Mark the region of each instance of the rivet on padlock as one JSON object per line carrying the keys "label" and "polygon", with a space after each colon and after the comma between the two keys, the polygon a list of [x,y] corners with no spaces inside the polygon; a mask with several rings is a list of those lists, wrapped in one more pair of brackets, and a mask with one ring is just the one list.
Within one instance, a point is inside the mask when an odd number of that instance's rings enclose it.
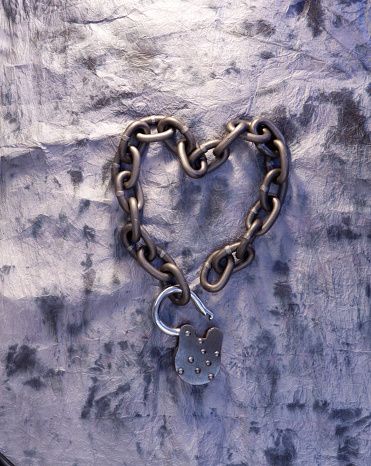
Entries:
{"label": "rivet on padlock", "polygon": [[[208,329],[204,338],[197,337],[196,332],[193,326],[189,324],[185,324],[178,328],[169,327],[163,323],[159,316],[159,310],[162,300],[169,295],[181,292],[180,288],[176,286],[171,286],[162,291],[156,299],[153,308],[153,319],[157,326],[166,334],[179,337],[178,345],[175,357],[175,368],[178,374],[184,381],[194,385],[201,385],[213,380],[220,370],[221,351],[222,341],[222,333],[219,328],[215,327]],[[191,291],[191,299],[202,314],[208,315],[210,320],[213,318],[213,314],[207,309],[197,295]]]}

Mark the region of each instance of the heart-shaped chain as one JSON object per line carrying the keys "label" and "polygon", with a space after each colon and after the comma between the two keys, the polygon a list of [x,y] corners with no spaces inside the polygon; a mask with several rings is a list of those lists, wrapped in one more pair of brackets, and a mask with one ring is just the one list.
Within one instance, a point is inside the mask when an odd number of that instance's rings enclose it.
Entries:
{"label": "heart-shaped chain", "polygon": [[[287,147],[282,133],[271,121],[264,118],[256,118],[250,122],[240,119],[231,120],[227,125],[228,134],[222,139],[217,139],[198,145],[190,129],[176,118],[156,115],[140,119],[130,124],[123,133],[112,167],[112,173],[119,205],[127,213],[130,220],[121,230],[121,239],[126,249],[140,264],[145,270],[164,285],[176,282],[183,292],[170,298],[178,305],[186,305],[190,299],[190,291],[186,279],[171,256],[156,244],[153,238],[141,224],[140,215],[144,205],[144,197],[139,179],[141,164],[141,157],[148,147],[149,143],[163,141],[168,148],[177,155],[185,172],[193,178],[200,178],[221,166],[229,157],[231,144],[238,138],[254,143],[264,155],[267,172],[260,186],[259,199],[253,204],[246,217],[246,233],[237,241],[211,253],[203,265],[200,276],[201,285],[209,292],[217,292],[225,286],[233,273],[237,272],[250,265],[254,258],[255,251],[252,245],[256,237],[263,235],[268,232],[278,218],[287,191],[289,167]],[[211,267],[220,276],[213,284],[209,280],[209,274]],[[152,263],[158,257],[163,264],[157,269]],[[177,131],[184,137],[177,142],[173,141]],[[213,148],[214,159],[207,158],[205,154]],[[275,194],[270,193],[271,185],[277,185],[278,189]],[[272,161],[279,158],[279,166],[274,167]],[[135,193],[129,197],[124,193],[132,189]],[[151,133],[151,126],[157,125],[157,132]],[[140,239],[144,244],[138,246]],[[266,217],[260,219],[261,214]]]}
{"label": "heart-shaped chain", "polygon": [[[289,167],[288,149],[281,131],[271,121],[264,118],[256,118],[251,121],[240,119],[231,120],[227,125],[228,134],[223,139],[217,139],[198,145],[190,129],[177,118],[159,115],[142,118],[130,124],[123,133],[112,167],[112,175],[119,204],[128,215],[129,221],[121,230],[121,239],[126,249],[139,263],[145,270],[165,286],[176,283],[176,287],[168,288],[161,293],[155,303],[154,319],[159,328],[166,333],[179,336],[179,345],[175,362],[177,372],[182,379],[193,384],[207,383],[219,372],[222,336],[220,330],[215,327],[209,330],[205,338],[197,338],[192,326],[184,325],[178,329],[171,329],[163,324],[158,317],[159,297],[169,296],[176,305],[185,305],[192,299],[202,312],[206,309],[190,289],[182,272],[168,253],[156,244],[153,238],[141,224],[140,215],[144,205],[144,197],[139,179],[141,166],[141,157],[148,147],[149,143],[162,141],[178,157],[184,171],[193,178],[200,178],[218,168],[227,161],[230,154],[230,145],[238,138],[255,144],[265,157],[266,174],[260,186],[258,199],[249,210],[245,221],[246,233],[237,241],[211,253],[204,263],[200,275],[200,281],[203,288],[210,292],[217,292],[225,286],[233,273],[237,272],[250,265],[255,257],[255,251],[252,245],[256,238],[268,232],[278,218],[287,191]],[[219,276],[215,282],[209,282],[209,273],[212,268]],[[153,263],[157,258],[162,264],[158,269]],[[157,125],[157,132],[150,132],[153,125]],[[277,186],[275,193],[269,191],[273,185]],[[213,364],[213,372],[204,369]],[[184,137],[176,140],[177,131]],[[133,194],[128,197],[125,193],[133,189]],[[213,157],[205,156],[212,149]],[[203,348],[197,349],[196,340]],[[274,164],[274,159],[280,160],[278,164]],[[196,367],[193,371],[193,364],[196,360]],[[184,363],[187,356],[189,364]],[[207,357],[206,353],[215,354]],[[198,350],[206,352],[198,354]]]}

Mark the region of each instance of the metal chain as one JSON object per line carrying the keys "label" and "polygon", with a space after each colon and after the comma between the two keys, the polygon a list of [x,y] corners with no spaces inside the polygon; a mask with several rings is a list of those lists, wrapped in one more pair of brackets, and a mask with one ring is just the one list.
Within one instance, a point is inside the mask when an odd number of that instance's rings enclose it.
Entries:
{"label": "metal chain", "polygon": [[[180,163],[186,174],[193,178],[200,178],[218,168],[228,160],[232,143],[238,139],[254,143],[265,156],[265,164],[267,172],[260,186],[258,199],[249,210],[245,221],[246,233],[237,241],[211,253],[204,263],[200,275],[200,282],[204,289],[211,292],[217,292],[225,286],[233,273],[237,272],[250,265],[255,258],[255,250],[252,245],[257,237],[266,234],[277,220],[287,192],[289,168],[288,148],[281,132],[270,120],[259,118],[249,121],[238,119],[231,120],[227,125],[228,134],[223,139],[217,139],[198,145],[190,129],[178,119],[161,115],[153,115],[133,122],[124,131],[112,165],[112,175],[119,204],[128,216],[128,221],[121,231],[121,238],[125,248],[149,274],[161,282],[164,287],[174,283],[181,288],[181,293],[172,295],[171,299],[178,305],[186,305],[191,297],[189,286],[182,272],[168,253],[157,245],[151,236],[141,224],[140,214],[144,205],[144,197],[139,178],[141,166],[141,157],[152,142],[163,142],[179,159]],[[211,269],[219,276],[215,281],[210,283],[209,276]],[[279,159],[278,166],[273,166],[272,159]],[[212,149],[213,159],[205,155]],[[153,126],[157,126],[157,132],[150,132]],[[182,137],[177,140],[177,131]],[[275,185],[276,193],[270,189]]]}

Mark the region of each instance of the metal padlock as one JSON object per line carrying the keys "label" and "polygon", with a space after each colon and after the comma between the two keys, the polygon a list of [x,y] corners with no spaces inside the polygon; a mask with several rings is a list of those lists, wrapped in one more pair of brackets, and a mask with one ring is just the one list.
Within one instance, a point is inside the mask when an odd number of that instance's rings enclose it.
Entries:
{"label": "metal padlock", "polygon": [[[179,340],[175,358],[175,369],[179,376],[186,382],[195,385],[205,384],[214,379],[220,370],[221,359],[222,333],[219,328],[215,327],[210,328],[206,333],[205,337],[198,337],[193,326],[189,324],[185,324],[178,328],[169,327],[163,323],[159,316],[159,310],[162,300],[170,294],[182,292],[180,288],[176,286],[172,286],[162,291],[156,299],[153,308],[153,319],[157,326],[165,333],[172,336],[178,336]],[[207,309],[199,298],[191,291],[191,299],[202,314],[208,315],[210,320],[213,318],[213,314]]]}

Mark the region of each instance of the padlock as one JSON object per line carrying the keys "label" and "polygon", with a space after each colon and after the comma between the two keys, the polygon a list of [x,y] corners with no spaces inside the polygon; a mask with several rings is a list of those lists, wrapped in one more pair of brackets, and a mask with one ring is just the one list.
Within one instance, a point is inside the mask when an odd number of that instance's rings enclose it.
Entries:
{"label": "padlock", "polygon": [[[156,299],[153,308],[153,319],[157,326],[166,334],[179,337],[178,346],[176,350],[175,361],[175,368],[177,373],[184,381],[193,385],[198,385],[205,384],[214,379],[220,370],[221,360],[222,333],[219,328],[213,327],[208,330],[203,338],[196,335],[196,332],[193,326],[189,324],[185,324],[178,328],[169,327],[163,323],[159,316],[159,309],[162,301],[167,295],[181,292],[180,288],[176,286],[172,286],[162,291]],[[207,309],[199,298],[191,291],[191,299],[202,314],[208,315],[210,320],[213,318],[212,312]]]}
{"label": "padlock", "polygon": [[180,328],[179,340],[175,358],[175,368],[179,376],[185,381],[191,384],[196,385],[204,384],[214,379],[220,370],[221,348],[223,335],[219,328],[215,327],[209,329],[204,338],[197,337],[194,327],[189,324],[183,324]]}

